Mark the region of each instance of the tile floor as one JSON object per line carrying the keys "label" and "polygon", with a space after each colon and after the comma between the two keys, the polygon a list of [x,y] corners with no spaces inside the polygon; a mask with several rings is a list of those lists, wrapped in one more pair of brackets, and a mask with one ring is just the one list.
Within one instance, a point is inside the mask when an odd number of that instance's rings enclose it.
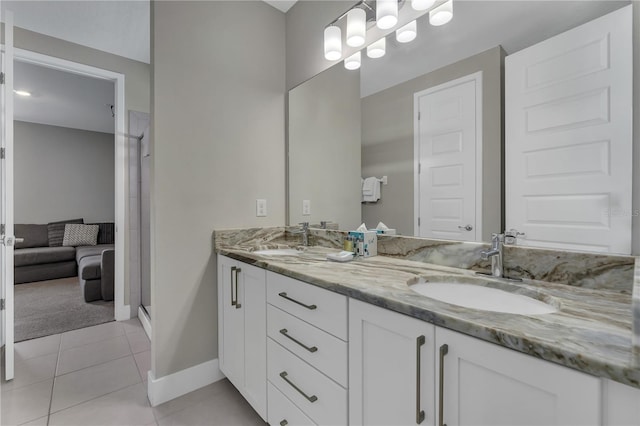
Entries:
{"label": "tile floor", "polygon": [[133,319],[125,322],[113,322],[19,343],[15,347],[15,379],[1,384],[0,425],[115,425],[119,426],[142,425],[266,425],[226,379],[156,407],[151,407],[147,398],[147,372],[150,367],[150,343],[138,320]]}

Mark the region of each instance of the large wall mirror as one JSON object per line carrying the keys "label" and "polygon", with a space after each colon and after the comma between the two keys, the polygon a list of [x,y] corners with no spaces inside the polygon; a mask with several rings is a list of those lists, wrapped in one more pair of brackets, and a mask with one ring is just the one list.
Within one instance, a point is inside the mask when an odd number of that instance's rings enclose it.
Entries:
{"label": "large wall mirror", "polygon": [[[352,229],[364,221],[371,228],[382,222],[400,234],[469,241],[490,241],[491,233],[501,231],[510,225],[509,208],[505,204],[510,188],[505,175],[505,132],[513,131],[504,123],[510,119],[505,112],[505,57],[509,66],[510,55],[630,5],[628,1],[459,1],[455,3],[454,20],[442,27],[431,27],[426,14],[417,20],[418,37],[410,43],[399,44],[393,35],[388,35],[386,56],[370,60],[364,53],[360,70],[348,71],[342,61],[293,89],[289,92],[288,172],[289,223],[330,221],[337,222],[340,229]],[[552,166],[572,158],[573,151],[564,149],[549,155],[538,155],[536,173],[573,178],[572,173],[595,173],[589,164],[559,172]],[[568,212],[584,207],[602,206],[583,196],[579,201],[546,199],[543,190],[535,193],[538,204],[531,202],[531,211],[540,216],[540,222],[552,230],[554,223],[544,223],[544,209],[564,202]],[[538,78],[570,78],[573,66],[582,60],[577,57],[545,60]],[[378,202],[362,202],[362,178],[385,176],[387,181],[381,188]],[[537,244],[532,237],[530,245],[594,251],[625,252],[594,245],[581,247],[566,233],[567,242]],[[577,126],[560,121],[553,125],[541,121],[536,136],[552,138]],[[531,112],[531,120],[552,120],[553,108]],[[600,220],[574,211],[572,219],[579,226]],[[477,149],[470,154],[454,156],[464,143]],[[581,151],[592,149],[594,163],[602,146],[590,144]],[[595,39],[584,43],[586,49],[599,45]],[[627,93],[633,93],[630,78]],[[613,54],[602,49],[601,56]],[[530,67],[526,78],[533,78]],[[616,43],[608,47],[615,53]],[[549,186],[559,186],[550,179]]]}

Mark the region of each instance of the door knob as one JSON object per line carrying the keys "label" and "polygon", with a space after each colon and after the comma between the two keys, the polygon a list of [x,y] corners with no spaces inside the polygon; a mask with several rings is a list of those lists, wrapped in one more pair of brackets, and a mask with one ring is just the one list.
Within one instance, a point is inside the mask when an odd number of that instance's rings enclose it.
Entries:
{"label": "door knob", "polygon": [[464,226],[458,226],[458,229],[467,231],[471,231],[473,230],[473,226],[469,224],[468,224]]}

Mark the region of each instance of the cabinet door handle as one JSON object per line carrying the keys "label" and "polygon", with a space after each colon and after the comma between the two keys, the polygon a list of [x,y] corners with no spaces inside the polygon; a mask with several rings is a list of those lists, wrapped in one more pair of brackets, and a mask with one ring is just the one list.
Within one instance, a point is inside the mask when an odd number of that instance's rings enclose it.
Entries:
{"label": "cabinet door handle", "polygon": [[426,340],[424,335],[422,335],[417,338],[416,345],[416,424],[421,424],[425,418],[425,414],[424,410],[421,410],[421,347],[425,344]]}
{"label": "cabinet door handle", "polygon": [[294,299],[290,297],[288,297],[286,292],[282,292],[278,294],[280,295],[279,296],[306,308],[310,310],[314,310],[318,308],[315,304],[311,305],[308,305]]}
{"label": "cabinet door handle", "polygon": [[279,426],[284,426],[288,425],[288,421],[285,419],[283,420],[279,423],[281,425]]}
{"label": "cabinet door handle", "polygon": [[289,335],[287,329],[281,329],[280,332],[283,335],[294,342],[308,351],[312,353],[316,352],[318,349],[316,346],[310,347],[307,346],[301,342]]}
{"label": "cabinet door handle", "polygon": [[444,344],[440,346],[439,353],[439,417],[438,426],[447,426],[444,422],[444,394],[443,396],[444,388],[444,359],[448,352],[448,344]]}
{"label": "cabinet door handle", "polygon": [[313,403],[317,401],[318,399],[316,395],[309,396],[287,378],[287,373],[288,372],[284,371],[280,373],[280,377],[284,380],[292,387],[303,396],[310,402]]}
{"label": "cabinet door handle", "polygon": [[[231,267],[231,305],[237,309],[241,308],[241,304],[238,301],[238,275],[240,271],[241,273],[241,268],[235,267]],[[235,299],[234,296],[234,287],[235,289]]]}

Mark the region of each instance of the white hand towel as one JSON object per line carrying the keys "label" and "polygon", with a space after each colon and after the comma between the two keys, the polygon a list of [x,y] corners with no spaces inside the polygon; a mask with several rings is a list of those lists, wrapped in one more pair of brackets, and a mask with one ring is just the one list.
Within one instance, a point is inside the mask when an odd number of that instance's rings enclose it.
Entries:
{"label": "white hand towel", "polygon": [[362,202],[377,202],[380,198],[380,184],[379,180],[375,177],[369,177],[364,180],[362,195]]}

